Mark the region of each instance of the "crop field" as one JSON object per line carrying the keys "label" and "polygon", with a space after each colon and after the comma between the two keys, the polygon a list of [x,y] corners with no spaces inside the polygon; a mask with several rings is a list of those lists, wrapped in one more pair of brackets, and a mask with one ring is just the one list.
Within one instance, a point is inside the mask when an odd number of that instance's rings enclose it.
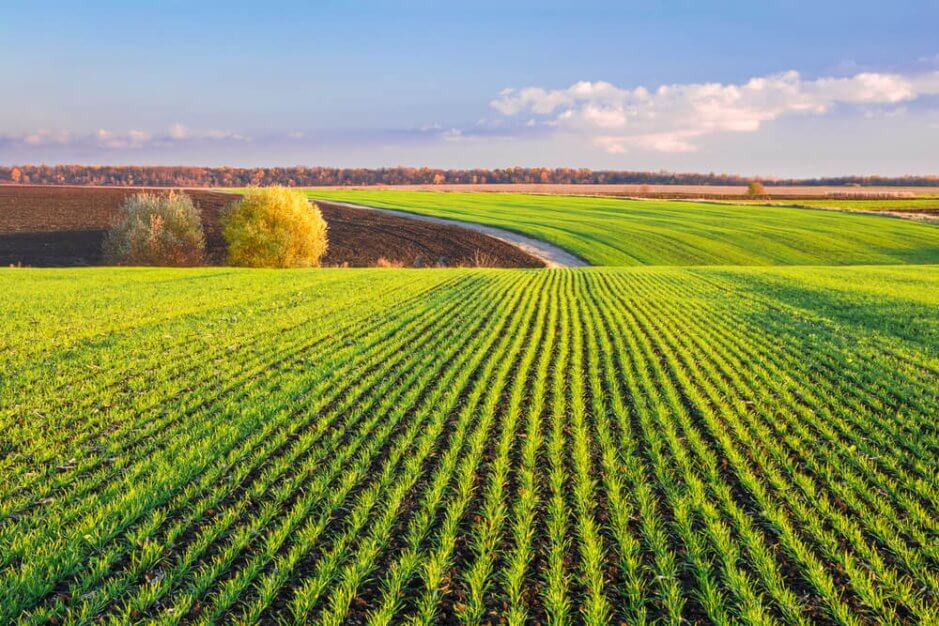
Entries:
{"label": "crop field", "polygon": [[917,211],[939,211],[939,197],[932,198],[890,199],[862,200],[847,200],[831,199],[807,201],[797,201],[807,206],[813,206],[859,210],[883,210],[916,212]]}
{"label": "crop field", "polygon": [[[939,618],[939,424],[939,317],[939,269],[934,266],[748,268],[592,268],[573,270],[331,270],[135,269],[0,269],[0,623],[289,623],[552,623],[936,623]],[[884,226],[914,236],[914,225],[883,219]]]}
{"label": "crop field", "polygon": [[411,191],[315,190],[307,191],[311,197],[414,212],[487,224],[540,238],[575,253],[593,265],[826,265],[914,263],[939,263],[939,229],[931,226],[876,216],[769,206],[744,206],[678,201],[617,199],[513,194],[445,193]]}
{"label": "crop field", "polygon": [[734,200],[742,204],[774,204],[807,207],[829,208],[846,210],[918,213],[939,213],[939,195],[929,197],[899,198],[857,199],[828,199],[824,198],[812,199],[801,198],[792,200],[777,198],[769,200]]}
{"label": "crop field", "polygon": [[[2,185],[0,189],[0,265],[53,266],[97,265],[103,263],[102,246],[106,231],[118,216],[121,202],[141,188]],[[412,220],[322,203],[320,207],[329,227],[330,246],[322,263],[328,266],[374,266],[380,257],[399,265],[450,266],[541,267],[542,263],[511,245],[461,228]],[[226,249],[221,230],[220,214],[223,208],[240,197],[232,194],[203,190],[186,190],[200,210],[204,226],[208,263],[216,265],[225,263]]]}

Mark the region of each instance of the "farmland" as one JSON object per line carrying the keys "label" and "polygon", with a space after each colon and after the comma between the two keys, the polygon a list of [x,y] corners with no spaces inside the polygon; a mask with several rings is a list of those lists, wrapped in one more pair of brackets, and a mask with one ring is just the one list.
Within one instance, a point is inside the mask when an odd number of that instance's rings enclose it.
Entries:
{"label": "farmland", "polygon": [[939,228],[884,217],[769,206],[742,206],[691,202],[510,194],[449,193],[386,191],[308,190],[309,196],[488,224],[534,236],[571,251],[594,265],[823,265],[917,263],[939,263]]}
{"label": "farmland", "polygon": [[[603,267],[568,269],[295,270],[112,268],[0,270],[0,477],[0,623],[304,624],[689,623],[813,624],[934,623],[939,619],[939,480],[937,474],[939,394],[939,228],[878,217],[783,207],[531,195],[322,190],[311,195],[486,223],[546,238]],[[353,233],[382,232],[381,241],[407,240],[423,254],[423,222],[325,204],[340,255],[357,255]],[[104,222],[107,206],[97,203],[99,214],[62,210],[67,229]],[[4,217],[16,225],[49,218],[17,204]],[[473,240],[437,231],[444,250]]]}
{"label": "farmland", "polygon": [[[779,204],[809,208],[834,209],[845,211],[882,212],[900,214],[910,214],[924,216],[930,215],[934,216],[939,215],[939,197],[921,197],[904,199],[890,198],[885,198],[878,200],[846,200],[832,199],[828,200],[820,199],[807,200],[803,199],[789,201],[777,199],[769,202],[761,201],[752,201],[753,203],[770,204]],[[751,201],[743,201],[742,204]]]}
{"label": "farmland", "polygon": [[51,0],[0,4],[0,574],[0,626],[939,626],[939,1],[835,2],[73,2]]}
{"label": "farmland", "polygon": [[0,623],[146,622],[151,623],[484,623],[503,617],[507,623],[717,622],[776,623],[935,623],[937,616],[937,373],[939,369],[939,272],[935,267],[593,268],[578,270],[377,270],[89,269],[0,271],[0,311],[4,323],[0,418]]}
{"label": "farmland", "polygon": [[929,198],[918,198],[900,199],[888,198],[872,200],[858,200],[824,199],[807,201],[799,199],[798,204],[806,206],[814,206],[826,208],[836,208],[854,210],[883,211],[904,211],[908,212],[927,211],[939,212],[939,197],[931,197]]}
{"label": "farmland", "polygon": [[932,195],[909,198],[848,199],[830,198],[808,198],[788,199],[777,197],[756,200],[750,199],[732,201],[735,203],[747,205],[757,204],[833,209],[848,211],[871,212],[878,212],[932,215],[939,214],[939,196]]}
{"label": "farmland", "polygon": [[[138,188],[121,188],[2,185],[0,189],[0,265],[55,266],[96,265],[102,263],[102,245],[106,231],[118,216],[121,201],[142,190]],[[359,210],[324,203],[320,208],[329,226],[330,244],[323,264],[334,266],[374,266],[380,257],[399,265],[477,266],[482,259],[491,267],[539,267],[542,263],[511,245],[464,229],[406,219],[374,212],[364,213]],[[200,211],[204,226],[208,263],[216,265],[224,263],[226,254],[221,230],[220,215],[223,208],[238,199],[237,195],[203,190],[185,190]]]}

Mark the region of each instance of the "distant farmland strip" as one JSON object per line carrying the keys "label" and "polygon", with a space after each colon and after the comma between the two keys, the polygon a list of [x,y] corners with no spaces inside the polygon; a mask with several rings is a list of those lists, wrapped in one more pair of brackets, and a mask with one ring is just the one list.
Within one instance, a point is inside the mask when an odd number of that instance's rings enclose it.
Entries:
{"label": "distant farmland strip", "polygon": [[939,213],[939,195],[926,198],[896,198],[858,199],[818,198],[810,199],[802,198],[790,200],[776,198],[769,202],[765,201],[746,200],[741,202],[746,204],[759,202],[801,206],[866,211],[893,211],[915,213]]}
{"label": "distant farmland strip", "polygon": [[0,623],[489,623],[502,617],[509,623],[928,623],[939,621],[939,482],[938,478],[939,272],[935,266],[827,268],[592,268],[580,270],[268,271],[221,270],[0,270],[0,352]]}
{"label": "distant farmland strip", "polygon": [[474,222],[516,231],[557,245],[594,265],[814,265],[939,263],[939,226],[875,216],[774,206],[752,206],[645,199],[639,200],[588,197],[417,191],[312,189],[306,191],[312,197]]}

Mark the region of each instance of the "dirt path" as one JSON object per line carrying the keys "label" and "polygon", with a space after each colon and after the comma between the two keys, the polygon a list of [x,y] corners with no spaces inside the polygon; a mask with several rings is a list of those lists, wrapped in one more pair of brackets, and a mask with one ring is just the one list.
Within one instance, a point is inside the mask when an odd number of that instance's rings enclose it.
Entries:
{"label": "dirt path", "polygon": [[511,231],[471,222],[418,214],[405,211],[374,207],[330,200],[330,204],[379,212],[400,217],[416,220],[448,225],[478,232],[512,245],[526,253],[539,259],[549,268],[581,267],[589,265],[586,261],[559,247],[541,240]]}

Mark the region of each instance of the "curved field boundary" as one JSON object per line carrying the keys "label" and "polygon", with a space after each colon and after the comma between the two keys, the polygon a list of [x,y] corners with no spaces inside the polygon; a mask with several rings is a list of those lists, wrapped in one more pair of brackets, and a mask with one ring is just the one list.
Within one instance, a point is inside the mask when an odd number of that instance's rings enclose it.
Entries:
{"label": "curved field boundary", "polygon": [[760,206],[781,206],[791,208],[816,210],[885,217],[908,220],[930,224],[939,224],[939,213],[935,213],[924,211],[876,210],[845,208],[840,207],[809,204],[777,203],[770,203]]}
{"label": "curved field boundary", "polygon": [[452,219],[436,217],[396,210],[374,207],[358,204],[329,200],[330,204],[351,208],[368,210],[415,220],[448,225],[475,231],[512,245],[544,262],[547,267],[552,268],[583,267],[589,265],[586,261],[559,247],[541,240],[511,231],[475,223]]}
{"label": "curved field boundary", "polygon": [[320,201],[318,205],[329,226],[329,248],[324,259],[324,265],[347,265],[353,267],[367,267],[379,265],[383,259],[401,267],[505,267],[528,268],[545,267],[543,262],[512,244],[465,228],[402,217]]}
{"label": "curved field boundary", "polygon": [[[827,211],[852,214],[897,218],[930,224],[939,224],[939,198],[935,202],[935,207],[931,204],[917,205],[907,207],[900,204],[892,205],[882,204],[877,208],[863,208],[863,203],[870,202],[871,207],[877,206],[877,200],[844,201],[839,199],[830,200],[826,202],[841,202],[841,205],[825,205],[826,199],[813,200],[804,202],[796,202],[791,199],[743,200],[725,200],[705,198],[690,198],[680,198],[675,201],[717,205],[775,207]],[[624,196],[623,199],[634,200],[643,200],[643,197],[628,197]]]}
{"label": "curved field boundary", "polygon": [[312,198],[353,203],[443,218],[479,223],[546,241],[571,252],[592,265],[609,266],[638,265],[692,266],[697,265],[826,265],[939,263],[939,232],[927,225],[898,219],[886,220],[872,216],[777,207],[743,206],[656,200],[632,200],[516,194],[485,194],[383,191],[306,191]]}

